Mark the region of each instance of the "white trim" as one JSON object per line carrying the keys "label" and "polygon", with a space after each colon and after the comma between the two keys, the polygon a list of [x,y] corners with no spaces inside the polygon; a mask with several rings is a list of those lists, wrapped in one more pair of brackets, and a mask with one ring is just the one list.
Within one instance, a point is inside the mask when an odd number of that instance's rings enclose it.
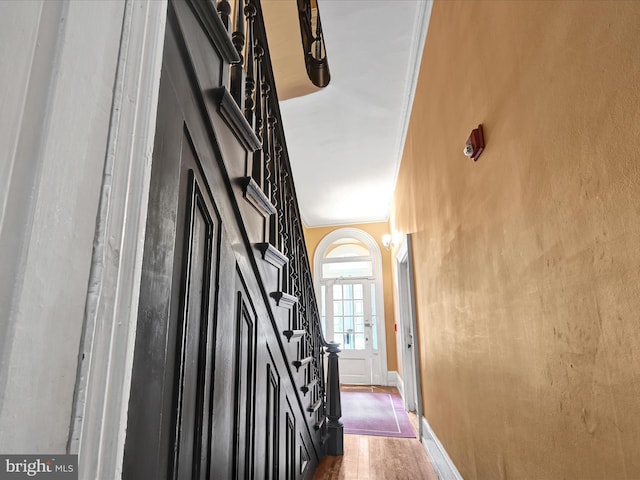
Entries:
{"label": "white trim", "polygon": [[432,429],[425,417],[421,417],[421,421],[423,436],[422,434],[421,442],[437,475],[439,480],[463,480],[463,478]]}
{"label": "white trim", "polygon": [[418,11],[415,19],[413,31],[415,33],[413,36],[414,41],[410,48],[409,66],[405,91],[409,93],[403,105],[402,114],[402,118],[398,129],[399,133],[398,150],[393,180],[393,186],[395,191],[410,121],[414,99],[420,71],[421,62],[423,55],[433,4],[433,0],[419,1]]}
{"label": "white trim", "polygon": [[395,256],[396,256],[396,260],[398,263],[405,262],[408,260],[408,247],[407,236],[403,237],[397,249]]}
{"label": "white trim", "polygon": [[68,451],[79,454],[80,478],[121,479],[134,348],[148,198],[167,8],[167,0],[152,1],[126,0],[107,149],[101,191],[101,200],[97,217],[91,271],[85,309],[85,317]]}
{"label": "white trim", "polygon": [[404,401],[404,383],[402,378],[397,371],[388,371],[387,378],[387,385],[392,386],[397,388],[400,395]]}

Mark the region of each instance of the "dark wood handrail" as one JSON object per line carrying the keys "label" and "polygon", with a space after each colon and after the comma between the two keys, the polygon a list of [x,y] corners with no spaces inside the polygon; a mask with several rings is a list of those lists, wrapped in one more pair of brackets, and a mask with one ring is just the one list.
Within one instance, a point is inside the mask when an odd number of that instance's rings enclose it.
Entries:
{"label": "dark wood handrail", "polygon": [[319,87],[324,87],[328,85],[330,81],[330,75],[321,23],[320,15],[316,0],[297,0],[302,41],[303,50],[305,58],[305,64],[308,75],[313,84]]}

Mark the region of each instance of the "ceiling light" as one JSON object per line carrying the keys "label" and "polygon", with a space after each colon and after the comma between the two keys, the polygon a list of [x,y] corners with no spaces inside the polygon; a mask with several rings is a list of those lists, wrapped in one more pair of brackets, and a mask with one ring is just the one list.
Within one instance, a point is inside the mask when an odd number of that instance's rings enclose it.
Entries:
{"label": "ceiling light", "polygon": [[384,234],[381,239],[383,247],[387,250],[390,251],[394,246],[394,245],[391,234]]}

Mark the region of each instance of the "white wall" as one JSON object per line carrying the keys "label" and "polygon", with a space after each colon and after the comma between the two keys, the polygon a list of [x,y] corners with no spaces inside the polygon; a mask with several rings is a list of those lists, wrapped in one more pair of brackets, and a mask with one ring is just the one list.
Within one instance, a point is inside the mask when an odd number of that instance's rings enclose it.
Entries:
{"label": "white wall", "polygon": [[106,147],[124,8],[123,1],[0,1],[0,193],[0,453],[59,453],[65,451],[69,433],[78,357]]}

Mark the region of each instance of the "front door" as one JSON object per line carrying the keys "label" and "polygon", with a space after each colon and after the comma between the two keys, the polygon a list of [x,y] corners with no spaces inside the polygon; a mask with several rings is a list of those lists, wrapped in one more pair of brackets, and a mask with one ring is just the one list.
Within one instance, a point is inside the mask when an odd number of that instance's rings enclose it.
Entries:
{"label": "front door", "polygon": [[383,384],[380,369],[380,357],[378,335],[378,310],[376,306],[376,285],[374,280],[366,278],[338,278],[324,281],[321,285],[322,299],[322,316],[324,317],[325,333],[327,340],[341,343],[340,366],[340,382],[344,384]]}

